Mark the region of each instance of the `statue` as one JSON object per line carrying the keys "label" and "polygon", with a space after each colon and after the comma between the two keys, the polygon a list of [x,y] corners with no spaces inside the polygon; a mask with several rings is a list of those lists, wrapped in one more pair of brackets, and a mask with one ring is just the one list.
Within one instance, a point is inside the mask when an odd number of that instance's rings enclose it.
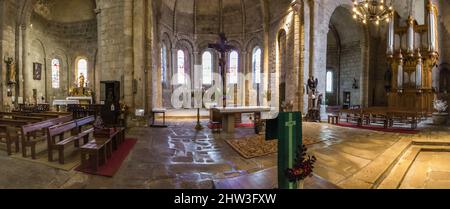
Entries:
{"label": "statue", "polygon": [[6,58],[5,56],[4,61],[6,63],[7,77],[7,84],[15,84],[16,82],[16,72],[14,60],[13,58]]}
{"label": "statue", "polygon": [[315,94],[318,86],[318,81],[317,77],[315,80],[314,77],[315,76],[310,76],[309,80],[308,78],[308,83],[307,88],[308,86],[308,91],[312,91],[313,94]]}
{"label": "statue", "polygon": [[83,74],[84,73],[80,73],[79,80],[79,86],[80,88],[84,88],[85,86],[85,78]]}

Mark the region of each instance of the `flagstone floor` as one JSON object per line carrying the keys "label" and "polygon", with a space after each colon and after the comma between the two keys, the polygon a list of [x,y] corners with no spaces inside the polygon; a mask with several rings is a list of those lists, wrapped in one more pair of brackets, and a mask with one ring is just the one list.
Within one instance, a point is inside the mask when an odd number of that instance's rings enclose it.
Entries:
{"label": "flagstone floor", "polygon": [[[122,189],[159,188],[167,189],[174,188],[213,188],[213,180],[221,180],[253,173],[275,167],[277,158],[275,154],[265,156],[252,159],[244,159],[226,143],[224,139],[231,138],[238,138],[252,134],[253,130],[248,128],[238,129],[234,135],[213,135],[208,129],[198,132],[194,131],[195,122],[186,121],[169,121],[170,126],[166,129],[156,129],[144,127],[137,127],[129,130],[127,137],[132,138],[137,138],[138,142],[116,175],[112,178],[94,176],[74,171],[68,172],[8,157],[3,149],[0,149],[0,188],[118,188]],[[389,161],[394,161],[403,149],[396,148],[413,140],[431,141],[435,139],[450,143],[450,127],[438,128],[423,124],[421,134],[412,135],[378,132],[340,127],[325,124],[305,123],[303,127],[304,137],[318,138],[317,143],[308,146],[310,154],[315,155],[318,159],[315,170],[315,174],[325,180],[343,188],[375,188],[379,182],[370,182],[370,174],[375,173]],[[419,154],[406,174],[401,188],[450,188],[450,168],[446,164],[450,158],[450,154],[443,152],[424,152]],[[207,121],[202,121],[205,126]]]}

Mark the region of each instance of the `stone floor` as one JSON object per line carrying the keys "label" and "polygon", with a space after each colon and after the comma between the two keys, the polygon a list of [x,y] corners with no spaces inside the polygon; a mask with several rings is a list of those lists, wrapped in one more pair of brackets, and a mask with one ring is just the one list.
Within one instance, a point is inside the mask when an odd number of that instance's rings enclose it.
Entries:
{"label": "stone floor", "polygon": [[[230,178],[256,172],[276,166],[276,154],[250,159],[244,159],[226,143],[224,139],[235,137],[240,137],[252,134],[253,130],[248,128],[240,129],[233,135],[222,134],[214,136],[208,129],[198,132],[194,131],[195,122],[186,121],[169,121],[169,129],[156,129],[144,127],[137,127],[129,130],[127,137],[137,138],[138,142],[116,175],[110,178],[88,175],[74,171],[67,172],[47,167],[43,165],[10,158],[0,148],[0,188],[134,188],[213,188],[213,180]],[[309,146],[309,152],[318,158],[315,170],[315,174],[332,183],[345,188],[357,188],[366,183],[358,180],[358,175],[366,169],[374,165],[400,142],[414,139],[431,140],[435,138],[450,142],[450,128],[438,128],[427,125],[421,127],[422,131],[419,135],[408,135],[338,127],[326,124],[305,123],[303,129],[304,137],[314,137],[322,139],[317,143]],[[450,159],[450,154],[445,152],[421,153],[409,170],[402,184],[402,188],[450,188],[450,167],[442,165]],[[395,158],[395,156],[387,155],[387,157]],[[427,172],[431,169],[436,172]]]}

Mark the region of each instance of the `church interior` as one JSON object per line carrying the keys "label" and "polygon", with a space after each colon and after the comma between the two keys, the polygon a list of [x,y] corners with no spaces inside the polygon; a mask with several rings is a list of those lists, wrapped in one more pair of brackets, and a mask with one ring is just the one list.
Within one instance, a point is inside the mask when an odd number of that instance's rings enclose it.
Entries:
{"label": "church interior", "polygon": [[0,189],[272,189],[277,188],[300,189],[450,189],[450,125],[448,104],[450,96],[450,1],[443,0],[25,0],[0,0],[0,177]]}

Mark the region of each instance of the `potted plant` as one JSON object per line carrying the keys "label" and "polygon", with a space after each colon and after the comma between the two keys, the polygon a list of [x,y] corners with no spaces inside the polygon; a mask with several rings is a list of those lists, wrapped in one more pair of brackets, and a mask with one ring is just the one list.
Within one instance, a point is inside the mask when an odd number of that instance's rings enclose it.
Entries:
{"label": "potted plant", "polygon": [[432,114],[433,119],[433,123],[436,125],[442,125],[446,124],[449,116],[449,114],[447,111],[448,106],[446,101],[440,100],[436,100],[433,102],[435,110],[437,110],[438,111]]}

